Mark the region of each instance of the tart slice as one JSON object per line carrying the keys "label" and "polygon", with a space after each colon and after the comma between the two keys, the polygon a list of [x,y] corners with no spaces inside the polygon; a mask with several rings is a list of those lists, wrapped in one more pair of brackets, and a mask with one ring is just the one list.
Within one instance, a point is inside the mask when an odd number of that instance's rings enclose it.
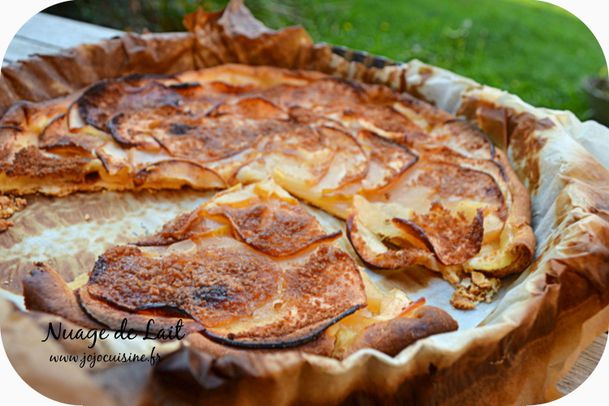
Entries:
{"label": "tart slice", "polygon": [[[379,323],[387,324],[394,319],[413,318],[411,328],[419,329],[407,336],[409,342],[428,335],[455,329],[457,324],[441,309],[427,310],[426,316],[415,312],[409,299],[402,292],[391,292],[385,299],[363,274],[352,258],[335,243],[341,231],[326,231],[310,211],[270,180],[245,187],[238,185],[217,195],[193,211],[178,217],[156,234],[131,245],[113,247],[99,257],[85,284],[75,292],[75,300],[62,299],[64,303],[77,302],[94,322],[119,330],[124,319],[138,331],[158,332],[168,329],[182,319],[185,332],[201,334],[211,341],[232,347],[267,349],[296,347],[317,339],[322,335],[338,344],[331,354],[341,358],[370,340],[365,330]],[[42,311],[54,292],[40,293],[45,285],[53,286],[57,296],[68,295],[51,270],[42,267],[26,280],[24,290],[28,307]],[[396,342],[406,345],[404,339],[394,335],[390,345],[382,341],[377,348],[397,348]],[[330,327],[351,314],[355,317],[342,327],[323,333]],[[54,306],[54,312],[82,321],[75,311],[66,312]],[[40,283],[41,278],[50,279],[53,283]]]}
{"label": "tart slice", "polygon": [[527,220],[529,209],[528,197],[524,193],[501,153],[492,160],[476,160],[445,152],[421,155],[418,161],[388,186],[355,196],[351,214],[348,219],[348,236],[361,259],[370,266],[383,269],[413,269],[419,265],[441,273],[443,277],[458,288],[450,302],[459,309],[471,309],[481,300],[489,301],[499,287],[499,278],[522,269],[530,262],[534,252],[534,238]]}

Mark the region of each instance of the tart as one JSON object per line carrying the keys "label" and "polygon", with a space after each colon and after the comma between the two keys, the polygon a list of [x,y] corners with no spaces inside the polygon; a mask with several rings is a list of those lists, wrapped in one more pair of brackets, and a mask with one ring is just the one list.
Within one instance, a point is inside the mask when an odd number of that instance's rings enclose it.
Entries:
{"label": "tart", "polygon": [[135,75],[94,83],[80,94],[36,105],[16,105],[0,121],[3,158],[0,168],[0,192],[11,195],[38,193],[60,196],[79,191],[195,188],[208,190],[272,180],[291,194],[347,222],[347,234],[362,262],[379,269],[417,272],[418,265],[438,272],[457,288],[451,304],[462,309],[472,308],[481,300],[489,301],[498,289],[500,277],[521,271],[530,263],[534,250],[528,194],[513,172],[503,152],[496,149],[482,130],[434,107],[380,85],[367,85],[338,79],[315,72],[240,65],[223,65],[213,68],[168,75]]}

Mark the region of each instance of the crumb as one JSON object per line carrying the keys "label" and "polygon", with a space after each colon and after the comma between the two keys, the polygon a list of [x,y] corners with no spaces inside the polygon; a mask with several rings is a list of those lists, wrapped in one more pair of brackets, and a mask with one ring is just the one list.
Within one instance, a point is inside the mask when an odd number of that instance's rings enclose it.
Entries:
{"label": "crumb", "polygon": [[27,201],[23,198],[15,197],[7,195],[0,195],[0,232],[5,231],[12,226],[13,226],[13,222],[6,220],[9,218],[15,213],[20,211],[24,209],[27,205]]}
{"label": "crumb", "polygon": [[473,271],[471,274],[471,279],[467,278],[461,281],[451,298],[451,303],[455,308],[463,310],[473,310],[479,302],[483,301],[489,303],[500,288],[500,280],[496,278],[488,277],[479,272]]}
{"label": "crumb", "polygon": [[14,225],[11,221],[3,220],[5,219],[0,219],[0,232],[3,232]]}

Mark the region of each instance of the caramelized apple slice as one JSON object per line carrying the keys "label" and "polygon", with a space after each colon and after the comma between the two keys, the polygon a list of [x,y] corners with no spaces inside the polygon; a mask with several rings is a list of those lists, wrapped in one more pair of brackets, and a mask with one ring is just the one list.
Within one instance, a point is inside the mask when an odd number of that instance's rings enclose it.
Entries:
{"label": "caramelized apple slice", "polygon": [[297,107],[313,111],[317,115],[327,115],[331,112],[343,107],[354,105],[365,101],[366,97],[365,89],[356,82],[338,78],[324,76],[310,83],[305,87],[299,83],[280,84],[260,91],[260,95],[281,107],[287,110],[293,107]]}
{"label": "caramelized apple slice", "polygon": [[79,114],[83,122],[108,133],[108,121],[119,112],[128,113],[148,108],[163,106],[178,106],[182,101],[182,96],[175,90],[157,81],[159,79],[170,79],[167,77],[136,75],[132,75],[123,78],[98,82],[88,88],[83,93],[76,102]]}
{"label": "caramelized apple slice", "polygon": [[[328,232],[321,226],[317,219],[291,196],[271,181],[244,186],[238,185],[220,193],[191,212],[182,214],[172,221],[166,224],[160,232],[137,242],[139,246],[154,245],[168,245],[182,240],[224,235],[231,235],[263,253],[278,257],[292,255],[314,244],[332,241],[341,235],[341,231]],[[287,234],[291,238],[284,238]]]}
{"label": "caramelized apple slice", "polygon": [[471,224],[462,212],[452,213],[438,203],[433,203],[428,213],[424,214],[414,214],[411,219],[394,218],[393,222],[405,233],[413,239],[419,239],[431,250],[444,265],[454,265],[461,264],[475,256],[480,251],[483,235],[483,217],[482,210],[478,209]]}
{"label": "caramelized apple slice", "polygon": [[[496,239],[504,223],[505,202],[501,189],[492,176],[485,173],[451,163],[430,160],[426,158],[411,168],[398,179],[388,186],[355,198],[349,230],[349,236],[359,255],[367,262],[377,267],[393,269],[413,265],[422,265],[440,272],[445,266],[458,265],[463,266],[480,252],[485,236],[484,224],[488,226],[487,242]],[[438,262],[430,259],[428,253],[433,253]],[[488,214],[489,221],[484,221]]]}
{"label": "caramelized apple slice", "polygon": [[379,134],[388,139],[410,146],[417,142],[423,141],[428,138],[425,127],[421,128],[419,124],[395,110],[392,106],[371,104],[367,106],[358,105],[344,110],[341,115],[342,119],[353,128],[358,129],[364,129]]}
{"label": "caramelized apple slice", "polygon": [[190,161],[177,159],[157,162],[147,166],[136,173],[134,179],[134,184],[136,187],[152,189],[176,189],[185,186],[200,190],[207,189],[220,189],[226,187],[226,184],[219,174],[212,170],[197,163]]}
{"label": "caramelized apple slice", "polygon": [[329,326],[365,304],[365,295],[360,273],[353,260],[331,243],[340,233],[327,234],[313,215],[309,213],[293,198],[270,181],[241,188],[237,186],[217,195],[191,213],[182,215],[167,225],[156,235],[138,242],[138,246],[121,246],[110,249],[99,258],[80,296],[82,305],[96,319],[114,328],[119,319],[113,309],[121,309],[141,318],[143,311],[181,312],[201,325],[203,334],[212,339],[226,344],[256,348],[273,348],[295,346],[314,339]]}
{"label": "caramelized apple slice", "polygon": [[208,114],[209,117],[219,117],[224,115],[237,116],[257,120],[273,119],[280,120],[285,120],[289,119],[289,115],[282,109],[265,98],[257,96],[252,96],[250,97],[244,97],[232,102],[226,102],[216,105]]}
{"label": "caramelized apple slice", "polygon": [[316,243],[324,241],[332,241],[341,235],[340,231],[328,233],[324,230],[315,217],[294,199],[270,181],[261,184],[251,185],[244,189],[234,188],[217,196],[201,208],[206,214],[223,216],[229,221],[237,237],[259,251],[275,257],[292,255]]}
{"label": "caramelized apple slice", "polygon": [[[207,336],[222,343],[240,346],[268,348],[293,346],[312,340],[331,324],[362,306],[365,301],[361,279],[356,266],[347,254],[328,244],[317,245],[305,253],[289,260],[277,261],[230,237],[210,237],[195,240],[187,240],[162,248],[116,247],[106,252],[98,261],[84,290],[92,298],[135,313],[152,309],[174,309],[185,312],[202,325]],[[106,323],[115,319],[108,315],[91,315]],[[93,303],[85,300],[82,304],[88,312]]]}
{"label": "caramelized apple slice", "polygon": [[420,145],[416,147],[424,149],[438,145],[442,145],[465,157],[483,160],[490,160],[494,158],[495,154],[495,148],[488,136],[473,124],[461,119],[451,119],[433,129],[430,133],[430,139],[428,145]]}
{"label": "caramelized apple slice", "polygon": [[379,189],[387,185],[398,176],[405,172],[408,168],[416,162],[418,158],[414,153],[404,146],[366,130],[358,131],[358,139],[369,157],[369,169],[366,177],[361,183],[361,188],[365,190],[370,190]]}
{"label": "caramelized apple slice", "polygon": [[245,183],[250,183],[264,180],[272,176],[277,171],[285,174],[296,181],[312,186],[317,183],[328,171],[336,152],[325,135],[309,126],[292,126],[284,123],[284,131],[267,132],[266,136],[262,138],[256,148],[259,153],[258,157],[239,168],[235,175],[235,181]]}
{"label": "caramelized apple slice", "polygon": [[68,124],[68,116],[64,114],[57,117],[47,125],[39,137],[39,148],[56,153],[77,154],[93,155],[96,149],[100,147],[110,140],[109,135],[90,126],[86,126],[71,129]]}
{"label": "caramelized apple slice", "polygon": [[282,264],[284,271],[279,294],[264,306],[256,310],[250,318],[234,320],[225,324],[218,324],[207,329],[204,334],[225,344],[258,348],[281,348],[303,344],[316,338],[328,327],[364,306],[366,298],[360,274],[352,259],[344,252],[331,245],[322,244],[305,254]]}
{"label": "caramelized apple slice", "polygon": [[380,236],[360,222],[359,218],[355,215],[350,215],[347,220],[347,234],[350,242],[363,262],[374,268],[389,269],[403,269],[415,265],[422,265],[433,269],[437,267],[435,258],[432,252],[427,249],[408,244],[400,247],[383,240]]}
{"label": "caramelized apple slice", "polygon": [[[110,120],[108,126],[116,141],[125,146],[135,146],[146,149],[157,149],[160,143],[172,156],[193,158],[200,162],[205,162],[220,159],[234,154],[253,144],[260,135],[266,135],[273,130],[273,124],[270,120],[286,120],[288,115],[268,101],[258,97],[242,98],[232,102],[219,102],[223,99],[212,95],[199,95],[184,99],[179,106],[163,105],[130,113],[120,112]],[[231,134],[230,138],[225,136]]]}
{"label": "caramelized apple slice", "polygon": [[192,211],[180,214],[175,218],[164,225],[160,231],[150,236],[145,237],[137,241],[134,245],[143,246],[166,246],[181,241],[197,237],[220,236],[231,235],[231,228],[224,222],[209,218],[201,215],[201,210],[196,209]]}

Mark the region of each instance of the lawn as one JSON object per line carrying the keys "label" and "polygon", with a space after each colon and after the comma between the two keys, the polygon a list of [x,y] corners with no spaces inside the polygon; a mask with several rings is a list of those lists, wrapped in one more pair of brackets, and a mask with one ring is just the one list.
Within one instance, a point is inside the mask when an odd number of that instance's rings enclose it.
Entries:
{"label": "lawn", "polygon": [[[606,73],[607,69],[601,49],[593,35],[578,19],[559,8],[534,0],[403,0],[399,1],[379,0],[285,0],[249,0],[248,4],[256,16],[275,29],[292,23],[303,25],[316,40],[363,50],[401,61],[417,58],[425,62],[449,69],[483,83],[508,90],[534,105],[571,110],[583,119],[588,117],[585,95],[579,87],[584,76]],[[186,0],[115,0],[103,2],[99,0],[79,0],[54,7],[53,11],[121,29],[163,31],[181,29],[181,16],[199,5],[213,9],[220,8],[225,2],[220,0],[208,1]]]}

